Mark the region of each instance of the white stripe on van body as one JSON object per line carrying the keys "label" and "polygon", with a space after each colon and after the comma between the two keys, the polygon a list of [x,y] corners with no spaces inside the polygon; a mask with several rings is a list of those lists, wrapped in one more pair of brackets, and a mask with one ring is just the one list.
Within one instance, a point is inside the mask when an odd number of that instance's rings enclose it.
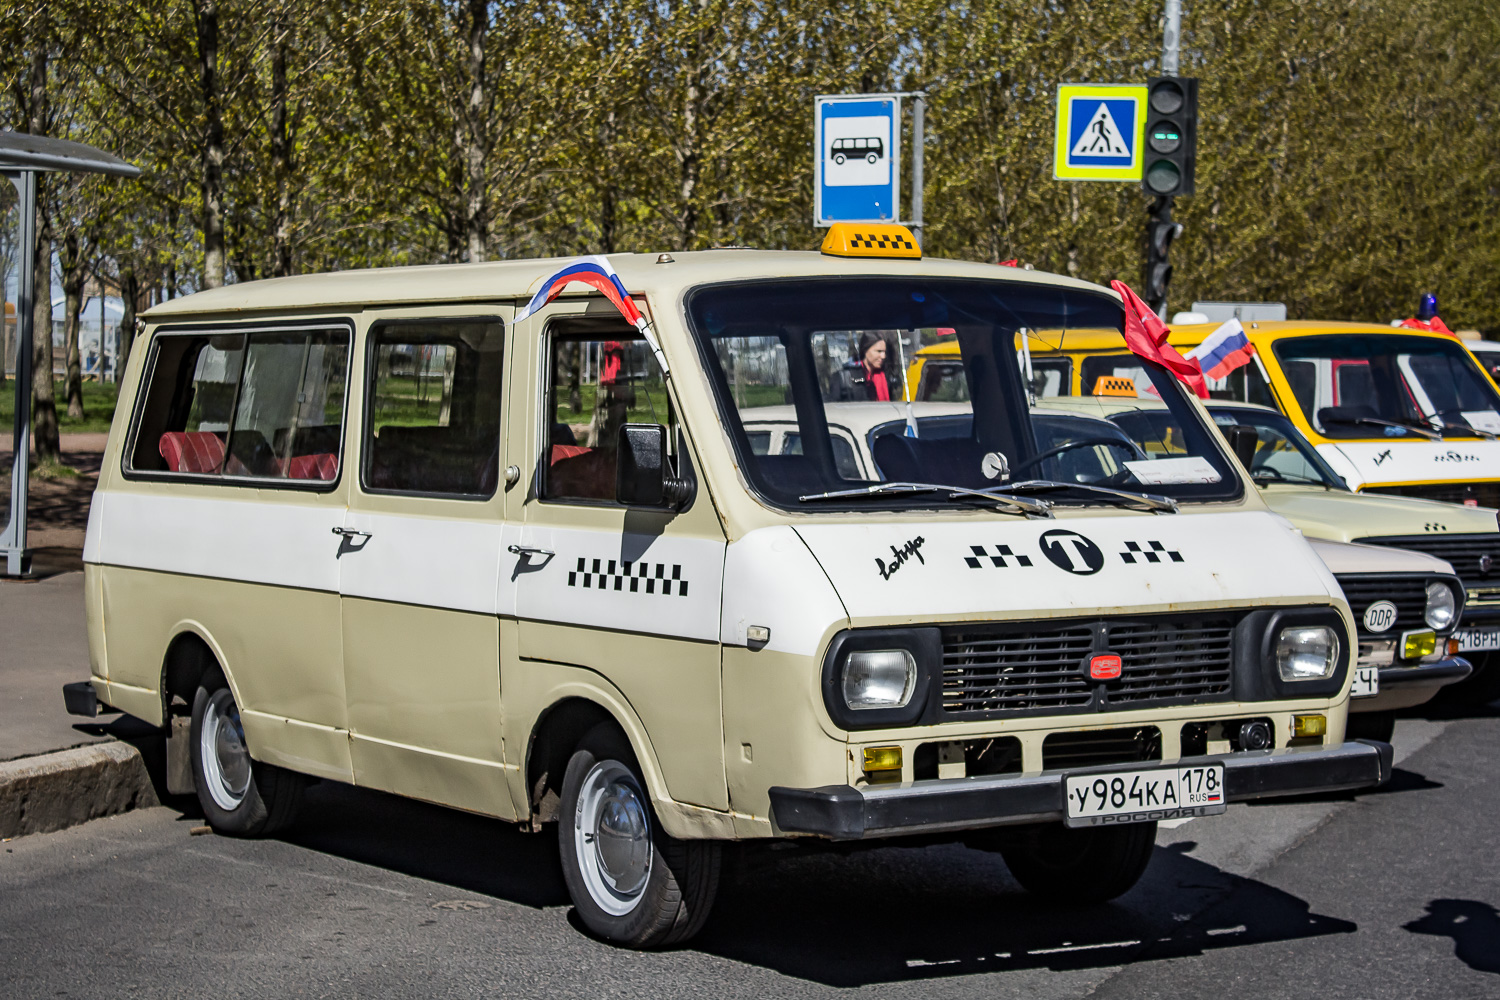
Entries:
{"label": "white stripe on van body", "polygon": [[340,590],[336,556],[339,540],[331,531],[343,524],[344,508],[330,504],[298,503],[296,491],[283,491],[270,503],[249,492],[251,499],[237,499],[233,487],[211,487],[219,496],[192,496],[100,491],[93,498],[84,557],[87,562],[336,593]]}
{"label": "white stripe on van body", "polygon": [[367,539],[351,538],[340,557],[343,596],[409,604],[485,614],[510,616],[515,614],[515,585],[500,576],[501,553],[519,538],[520,526],[495,520],[455,519],[351,511],[343,519],[343,526],[369,535]]}
{"label": "white stripe on van body", "polygon": [[1124,614],[1197,606],[1237,607],[1305,601],[1325,603],[1341,592],[1330,573],[1289,521],[1268,512],[1248,512],[1062,517],[1047,520],[1000,516],[982,520],[799,525],[796,529],[829,576],[852,620],[1052,618],[1101,613]]}
{"label": "white stripe on van body", "polygon": [[779,525],[754,530],[728,546],[725,568],[723,610],[719,637],[725,645],[746,646],[748,627],[759,626],[771,630],[765,649],[809,656],[818,656],[822,639],[831,625],[847,620],[846,609],[816,559],[790,525]]}
{"label": "white stripe on van body", "polygon": [[542,523],[528,523],[524,529],[525,545],[554,553],[548,556],[502,553],[503,579],[516,583],[516,613],[520,618],[707,641],[718,640],[724,556],[723,540],[557,527]]}

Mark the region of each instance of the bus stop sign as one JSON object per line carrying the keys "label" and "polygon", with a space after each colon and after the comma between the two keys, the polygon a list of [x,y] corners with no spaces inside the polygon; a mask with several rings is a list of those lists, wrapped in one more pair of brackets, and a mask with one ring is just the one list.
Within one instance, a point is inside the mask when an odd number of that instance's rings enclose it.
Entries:
{"label": "bus stop sign", "polygon": [[872,95],[868,96],[818,96],[815,102],[815,225],[825,227],[837,222],[899,222],[900,138],[900,102],[896,95]]}
{"label": "bus stop sign", "polygon": [[1131,84],[1064,84],[1059,86],[1054,157],[1054,178],[1062,180],[1079,180],[1139,182],[1142,175],[1142,145],[1145,128],[1147,86]]}

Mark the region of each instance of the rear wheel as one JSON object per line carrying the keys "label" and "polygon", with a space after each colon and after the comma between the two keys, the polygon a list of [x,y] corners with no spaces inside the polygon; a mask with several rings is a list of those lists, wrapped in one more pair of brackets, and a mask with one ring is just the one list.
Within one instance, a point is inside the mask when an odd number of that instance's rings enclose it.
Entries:
{"label": "rear wheel", "polygon": [[660,948],[687,940],[703,926],[716,894],[720,868],[720,845],[710,841],[680,841],[661,831],[628,744],[613,724],[601,724],[586,734],[569,762],[563,782],[559,816],[559,839],[564,879],[580,918],[591,931],[610,941],[634,948]]}
{"label": "rear wheel", "polygon": [[1153,822],[1110,827],[1068,828],[1059,823],[1029,827],[1000,841],[997,847],[1014,877],[1028,892],[1068,905],[1093,905],[1113,899],[1132,889],[1145,871],[1154,846],[1157,824]]}
{"label": "rear wheel", "polygon": [[218,832],[247,837],[270,835],[288,826],[295,817],[304,783],[299,775],[250,759],[234,695],[221,674],[216,671],[205,677],[196,692],[192,710],[190,736],[191,760],[198,801],[209,824]]}

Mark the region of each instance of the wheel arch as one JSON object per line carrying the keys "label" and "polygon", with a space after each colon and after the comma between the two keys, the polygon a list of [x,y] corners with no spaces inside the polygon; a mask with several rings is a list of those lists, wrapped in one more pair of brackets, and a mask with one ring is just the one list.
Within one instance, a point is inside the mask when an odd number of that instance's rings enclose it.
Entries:
{"label": "wheel arch", "polygon": [[619,693],[596,684],[577,681],[560,685],[529,728],[524,769],[526,804],[533,828],[557,820],[563,776],[568,762],[584,734],[600,723],[611,723],[619,729],[630,745],[650,797],[659,808],[673,804],[648,735],[639,718]]}
{"label": "wheel arch", "polygon": [[[213,669],[218,669],[224,676],[238,704],[242,704],[239,691],[222,650],[209,631],[198,622],[189,620],[177,623],[172,630],[173,634],[164,653],[159,691],[161,699],[163,724],[168,725],[173,714],[187,714],[191,709],[194,695],[204,675]],[[181,698],[187,709],[174,711],[173,698]]]}

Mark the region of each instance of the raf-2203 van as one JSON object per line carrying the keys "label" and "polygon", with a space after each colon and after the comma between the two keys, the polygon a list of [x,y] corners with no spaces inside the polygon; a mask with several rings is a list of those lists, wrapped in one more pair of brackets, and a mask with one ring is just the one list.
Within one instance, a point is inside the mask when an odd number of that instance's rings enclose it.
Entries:
{"label": "raf-2203 van", "polygon": [[[714,897],[724,842],[771,838],[883,843],[909,834],[940,835],[1000,853],[1023,886],[1066,903],[1096,902],[1126,892],[1147,866],[1158,820],[1216,813],[1243,799],[1374,785],[1390,773],[1390,745],[1343,740],[1358,632],[1336,582],[1302,537],[1271,513],[1199,405],[1162,367],[1146,367],[1183,437],[1172,457],[1145,458],[1127,442],[1108,481],[1083,482],[1069,473],[1069,447],[1043,446],[1014,350],[1018,329],[1122,328],[1121,300],[1108,290],[1064,277],[925,258],[900,227],[835,227],[820,253],[733,250],[349,272],[237,284],[153,308],[129,366],[89,522],[85,560],[91,667],[88,697],[166,728],[210,823],[225,834],[263,835],[290,823],[307,776],[366,786],[557,832],[566,882],[584,924],[607,939],[642,948],[686,939],[702,925]],[[968,419],[876,436],[867,461],[842,462],[833,413],[849,363],[880,364],[871,340],[942,328],[958,347]],[[767,447],[766,414],[797,447]]]}

